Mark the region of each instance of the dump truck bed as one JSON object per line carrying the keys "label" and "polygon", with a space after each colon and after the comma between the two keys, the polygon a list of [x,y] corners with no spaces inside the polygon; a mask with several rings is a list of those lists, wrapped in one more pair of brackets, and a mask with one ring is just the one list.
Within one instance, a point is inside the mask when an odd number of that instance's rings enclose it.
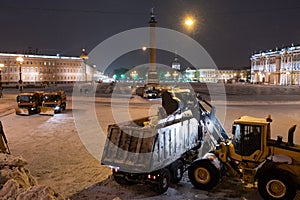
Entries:
{"label": "dump truck bed", "polygon": [[163,119],[158,119],[158,116],[148,117],[124,123],[109,125],[107,138],[102,157],[102,164],[118,167],[122,171],[134,172],[138,173],[149,172],[165,167],[181,157],[186,152],[196,147],[200,147],[200,137],[198,131],[198,123],[197,119],[193,117],[189,111],[178,114],[169,116]]}

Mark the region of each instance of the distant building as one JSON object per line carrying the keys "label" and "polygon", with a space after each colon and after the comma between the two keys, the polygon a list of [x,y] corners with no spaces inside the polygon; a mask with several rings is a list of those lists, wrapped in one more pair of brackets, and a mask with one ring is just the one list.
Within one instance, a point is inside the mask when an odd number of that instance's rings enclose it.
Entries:
{"label": "distant building", "polygon": [[[95,69],[95,67],[87,64],[85,58],[75,57],[71,57],[56,55],[57,56],[42,55],[24,54],[20,54],[0,53],[0,61],[4,66],[2,70],[2,81],[3,85],[8,84],[14,84],[19,82],[21,76],[23,84],[27,84],[52,83],[72,83],[78,81],[92,81]],[[19,63],[16,60],[17,57],[22,57],[24,61],[23,62],[20,67]],[[19,72],[21,67],[21,73]]]}
{"label": "distant building", "polygon": [[280,50],[276,49],[251,55],[250,61],[251,59],[251,83],[259,83],[279,85],[300,85],[300,46],[296,46],[292,45],[292,46],[284,48]]}
{"label": "distant building", "polygon": [[227,70],[207,69],[190,69],[188,68],[185,72],[185,78],[189,81],[194,81],[208,83],[215,83],[219,82],[230,83],[241,81],[247,82],[247,70]]}

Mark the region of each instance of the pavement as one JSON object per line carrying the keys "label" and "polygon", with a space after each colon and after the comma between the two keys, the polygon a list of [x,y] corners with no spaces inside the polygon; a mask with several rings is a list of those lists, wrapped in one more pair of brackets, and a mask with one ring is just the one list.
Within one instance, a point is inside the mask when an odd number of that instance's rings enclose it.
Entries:
{"label": "pavement", "polygon": [[3,91],[3,96],[4,97],[0,98],[0,117],[3,116],[4,116],[13,112],[14,112],[14,108],[17,107],[16,97],[17,95],[17,90],[15,94],[8,94],[4,92]]}

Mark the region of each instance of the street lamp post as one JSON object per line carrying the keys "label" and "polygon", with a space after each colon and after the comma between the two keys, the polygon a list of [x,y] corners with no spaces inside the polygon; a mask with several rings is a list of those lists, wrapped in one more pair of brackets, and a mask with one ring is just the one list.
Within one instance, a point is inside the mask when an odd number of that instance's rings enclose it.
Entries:
{"label": "street lamp post", "polygon": [[16,58],[17,63],[18,61],[19,67],[19,89],[20,93],[21,93],[23,89],[22,82],[22,64],[24,60],[23,58],[19,56],[19,57]]}
{"label": "street lamp post", "polygon": [[0,98],[2,98],[2,90],[3,92],[2,85],[2,69],[4,66],[5,65],[1,63],[0,66]]}

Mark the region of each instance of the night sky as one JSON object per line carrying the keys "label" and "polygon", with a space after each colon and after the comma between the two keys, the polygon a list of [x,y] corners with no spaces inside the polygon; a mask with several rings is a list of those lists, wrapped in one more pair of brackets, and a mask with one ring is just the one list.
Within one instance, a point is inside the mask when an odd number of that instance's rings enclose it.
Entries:
{"label": "night sky", "polygon": [[[300,0],[294,0],[219,0],[91,0],[0,0],[0,28],[1,32],[0,47],[0,52],[21,52],[29,48],[38,49],[39,53],[79,56],[83,46],[89,52],[98,44],[109,37],[120,32],[131,29],[148,26],[150,9],[154,7],[158,26],[175,30],[185,33],[200,43],[207,51],[220,69],[238,69],[251,66],[249,59],[252,53],[256,51],[273,49],[300,43]],[[188,31],[182,24],[183,19],[187,14],[195,17],[197,21],[194,31]],[[134,65],[123,61],[124,65]]]}

